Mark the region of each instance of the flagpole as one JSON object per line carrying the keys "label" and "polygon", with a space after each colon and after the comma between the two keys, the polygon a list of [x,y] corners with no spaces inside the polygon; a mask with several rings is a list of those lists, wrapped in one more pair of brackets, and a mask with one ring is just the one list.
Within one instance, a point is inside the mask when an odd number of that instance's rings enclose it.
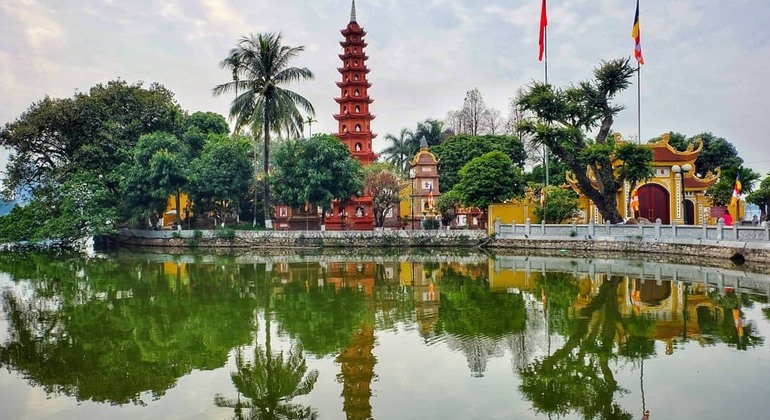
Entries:
{"label": "flagpole", "polygon": [[637,61],[637,124],[637,128],[638,144],[641,144],[641,84],[641,65],[639,61]]}
{"label": "flagpole", "polygon": [[[547,25],[544,29],[544,72],[545,84],[548,85],[548,65],[547,67],[548,60]],[[549,166],[548,151],[544,143],[545,174],[545,186],[549,186]]]}

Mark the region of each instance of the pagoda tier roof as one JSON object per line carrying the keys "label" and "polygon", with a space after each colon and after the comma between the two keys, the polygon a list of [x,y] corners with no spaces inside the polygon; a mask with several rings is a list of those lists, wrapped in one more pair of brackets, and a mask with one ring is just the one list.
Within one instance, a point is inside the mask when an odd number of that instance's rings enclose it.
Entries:
{"label": "pagoda tier roof", "polygon": [[342,47],[353,46],[351,45],[360,46],[361,48],[365,48],[369,45],[368,44],[362,40],[357,41],[351,40],[346,39],[345,41],[340,41],[339,43]]}
{"label": "pagoda tier roof", "polygon": [[368,60],[369,58],[366,54],[362,53],[342,53],[344,54],[339,54],[338,56],[341,60],[352,59],[358,59],[364,61]]}
{"label": "pagoda tier roof", "polygon": [[365,132],[367,131],[355,132],[348,131],[343,133],[337,133],[333,134],[338,138],[342,140],[343,139],[354,138],[359,137],[363,139],[373,139],[377,137],[377,133],[371,132],[372,131]]}
{"label": "pagoda tier roof", "polygon": [[355,69],[351,67],[343,67],[341,68],[337,68],[338,72],[343,74],[347,72],[356,71],[362,71],[367,74],[371,71],[371,70],[366,67],[364,67],[360,69]]}
{"label": "pagoda tier roof", "polygon": [[343,88],[341,87],[352,86],[360,86],[368,88],[369,88],[373,85],[371,83],[365,80],[357,80],[359,81],[352,80],[348,80],[350,81],[342,82],[335,82],[338,87]]}
{"label": "pagoda tier roof", "polygon": [[684,179],[685,190],[703,190],[707,189],[712,186],[718,181],[721,174],[721,169],[717,168],[717,173],[708,172],[705,176],[701,177],[697,177],[694,173],[690,172]]}
{"label": "pagoda tier roof", "polygon": [[365,30],[359,26],[356,22],[350,22],[346,28],[341,30],[340,31],[342,35],[347,37],[349,35],[359,35],[363,37],[367,34]]}
{"label": "pagoda tier roof", "polygon": [[677,150],[669,144],[670,137],[668,133],[665,133],[659,141],[648,145],[651,149],[653,153],[653,165],[680,163],[694,163],[699,156],[703,148],[703,141],[700,139],[697,140],[697,149],[692,142],[688,146],[686,151],[682,152]]}
{"label": "pagoda tier roof", "polygon": [[374,101],[375,100],[367,96],[353,97],[347,96],[349,97],[343,98],[334,98],[334,99],[337,103],[341,104],[345,102],[365,102],[369,104],[373,103]]}
{"label": "pagoda tier roof", "polygon": [[352,117],[358,119],[362,119],[370,121],[374,120],[376,117],[376,115],[370,114],[366,114],[362,113],[358,114],[354,113],[347,113],[343,114],[333,114],[333,117],[338,121],[343,119],[344,118]]}

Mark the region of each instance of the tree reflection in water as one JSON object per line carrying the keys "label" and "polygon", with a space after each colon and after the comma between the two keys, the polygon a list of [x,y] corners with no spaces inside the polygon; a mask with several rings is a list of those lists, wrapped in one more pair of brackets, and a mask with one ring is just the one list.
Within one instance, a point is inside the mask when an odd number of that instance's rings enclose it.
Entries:
{"label": "tree reflection in water", "polygon": [[[218,393],[214,399],[215,406],[234,408],[234,419],[260,419],[267,420],[290,419],[317,419],[317,413],[314,409],[290,402],[294,397],[310,394],[318,378],[318,370],[307,371],[306,359],[301,345],[293,346],[286,351],[282,350],[277,352],[272,351],[271,314],[272,310],[271,306],[272,296],[271,288],[272,272],[265,270],[265,287],[261,294],[264,299],[264,307],[265,343],[264,348],[256,343],[252,360],[246,360],[243,353],[243,348],[239,347],[236,354],[236,371],[231,374],[231,379],[239,395],[235,400],[226,398]],[[249,410],[244,417],[243,409]],[[241,396],[245,397],[246,401],[241,401]]]}
{"label": "tree reflection in water", "polygon": [[[584,419],[597,418],[630,419],[631,415],[615,402],[614,394],[628,392],[619,386],[609,365],[610,361],[617,357],[614,352],[615,339],[618,334],[623,334],[627,327],[619,309],[618,288],[624,278],[614,276],[604,280],[597,294],[578,312],[578,316],[560,320],[570,330],[564,346],[541,360],[536,360],[519,371],[522,380],[521,391],[526,398],[530,399],[538,412],[554,415],[565,415],[574,410],[579,411]],[[559,311],[563,317],[570,311]],[[573,277],[571,281],[578,281]]]}

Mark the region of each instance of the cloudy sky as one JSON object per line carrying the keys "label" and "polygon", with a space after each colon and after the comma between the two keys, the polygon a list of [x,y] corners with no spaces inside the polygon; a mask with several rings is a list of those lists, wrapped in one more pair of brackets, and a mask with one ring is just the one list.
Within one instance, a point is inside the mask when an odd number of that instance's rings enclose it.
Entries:
{"label": "cloudy sky", "polygon": [[[217,65],[242,34],[282,31],[287,45],[307,47],[294,64],[312,69],[315,80],[292,87],[313,102],[318,114],[312,131],[336,132],[334,97],[340,94],[334,83],[339,79],[340,30],[349,23],[351,0],[1,0],[0,11],[0,124],[14,120],[34,102],[46,96],[67,97],[101,82],[119,78],[129,81],[159,82],[175,93],[179,104],[189,112],[212,111],[227,115],[230,97],[212,97],[211,87],[229,80],[231,74]],[[357,0],[358,23],[368,32],[367,36],[373,113],[376,150],[385,147],[384,136],[428,118],[443,118],[448,110],[460,108],[466,91],[478,86],[487,104],[507,115],[508,103],[518,89],[543,77],[543,66],[537,59],[540,0]],[[671,130],[690,136],[707,131],[731,141],[748,165],[764,175],[770,171],[770,144],[764,124],[769,115],[762,102],[767,95],[770,70],[770,3],[763,0],[702,1],[694,0],[641,0],[642,45],[646,63],[641,72],[642,136],[645,140]],[[632,55],[633,41],[630,37],[635,0],[550,0],[548,6],[548,81],[559,86],[586,79],[599,61]],[[637,126],[636,85],[617,98],[627,109],[617,119],[614,128],[628,139],[636,139]]]}

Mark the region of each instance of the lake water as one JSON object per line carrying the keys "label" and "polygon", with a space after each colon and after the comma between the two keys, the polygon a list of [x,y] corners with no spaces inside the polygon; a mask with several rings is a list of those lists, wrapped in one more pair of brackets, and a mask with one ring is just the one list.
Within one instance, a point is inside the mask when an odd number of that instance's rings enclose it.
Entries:
{"label": "lake water", "polygon": [[340,251],[319,255],[203,254],[173,255],[138,250],[83,256],[67,254],[25,253],[0,255],[0,418],[221,419],[229,418],[414,419],[638,419],[646,408],[654,419],[768,419],[770,387],[770,304],[770,281],[765,267],[689,265],[629,259],[567,256],[506,255],[448,252],[372,256]]}

